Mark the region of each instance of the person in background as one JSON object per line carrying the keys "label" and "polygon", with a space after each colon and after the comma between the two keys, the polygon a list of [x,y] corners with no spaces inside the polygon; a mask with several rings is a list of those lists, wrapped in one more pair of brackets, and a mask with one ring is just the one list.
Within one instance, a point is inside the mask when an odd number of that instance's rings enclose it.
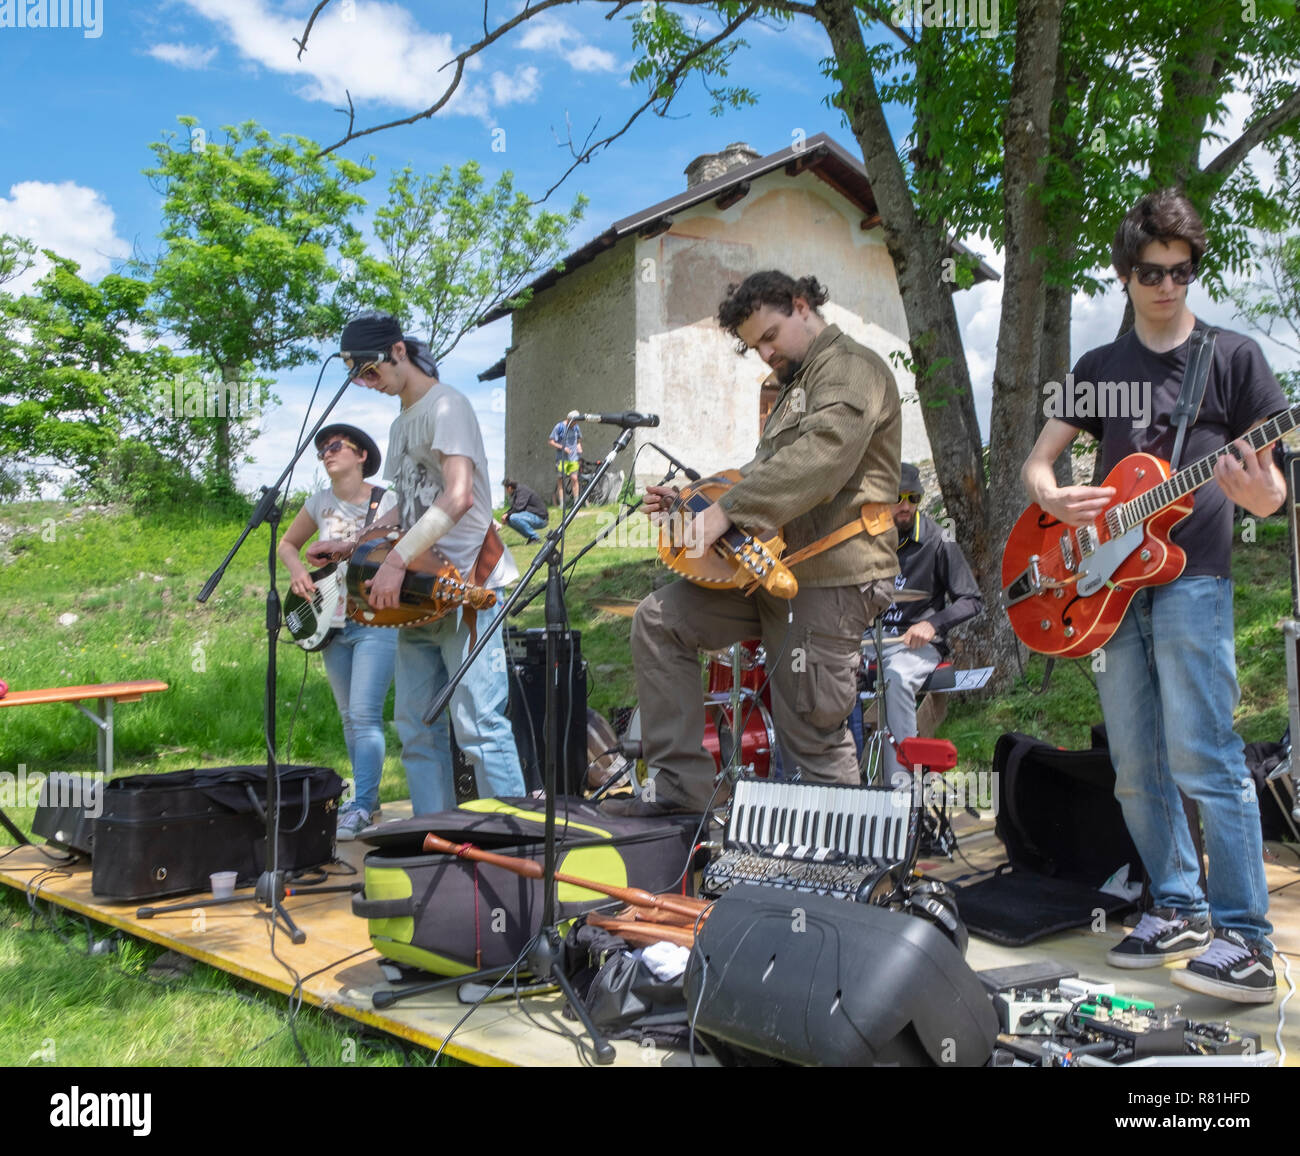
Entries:
{"label": "person in background", "polygon": [[911,463],[902,463],[898,503],[894,508],[894,521],[899,533],[898,558],[900,572],[895,581],[896,591],[925,595],[924,599],[894,602],[883,614],[884,632],[900,640],[884,648],[886,717],[891,735],[900,742],[917,734],[916,695],[924,682],[947,655],[946,639],[949,629],[978,615],[984,607],[980,591],[962,551],[934,520],[918,510],[923,495],[918,467]]}
{"label": "person in background", "polygon": [[571,491],[575,502],[579,495],[579,471],[582,454],[581,428],[578,423],[579,411],[573,410],[568,413],[566,419],[556,424],[551,432],[549,443],[556,451],[557,479],[554,504],[564,506],[564,483],[566,478],[570,479]]}
{"label": "person in background", "polygon": [[[322,652],[327,676],[342,720],[345,741],[353,774],[354,794],[338,815],[337,838],[346,842],[379,818],[379,789],[385,752],[382,711],[394,674],[398,639],[396,630],[362,626],[344,615],[345,598],[340,597],[332,625],[340,631]],[[374,440],[356,426],[336,423],[322,428],[315,439],[318,453],[331,484],[310,496],[282,538],[276,552],[291,575],[290,589],[304,599],[317,590],[301,557],[302,549],[317,531],[323,539],[352,538],[395,505],[395,493],[365,480],[379,471],[382,457]]]}
{"label": "person in background", "polygon": [[539,541],[538,531],[548,524],[549,512],[545,504],[536,492],[508,477],[503,483],[507,504],[504,519],[505,523],[525,538],[529,544]]}

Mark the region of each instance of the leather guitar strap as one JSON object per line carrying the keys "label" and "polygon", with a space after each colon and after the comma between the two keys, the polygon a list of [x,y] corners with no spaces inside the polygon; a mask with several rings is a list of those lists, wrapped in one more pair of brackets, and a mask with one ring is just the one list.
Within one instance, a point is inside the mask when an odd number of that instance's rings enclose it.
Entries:
{"label": "leather guitar strap", "polygon": [[820,539],[781,559],[787,566],[792,567],[835,546],[863,532],[876,536],[893,526],[892,506],[885,503],[867,503],[862,506],[859,517]]}
{"label": "leather guitar strap", "polygon": [[[504,551],[504,544],[494,525],[489,527],[481,546],[476,564],[470,581],[472,585],[482,587],[495,568]],[[469,628],[469,640],[471,649],[476,643],[477,625],[477,611],[465,604],[461,609],[463,619]]]}
{"label": "leather guitar strap", "polygon": [[1195,330],[1192,336],[1184,378],[1171,418],[1171,423],[1177,431],[1170,462],[1170,472],[1177,471],[1187,428],[1196,421],[1203,398],[1212,361],[1217,329],[1211,327]]}

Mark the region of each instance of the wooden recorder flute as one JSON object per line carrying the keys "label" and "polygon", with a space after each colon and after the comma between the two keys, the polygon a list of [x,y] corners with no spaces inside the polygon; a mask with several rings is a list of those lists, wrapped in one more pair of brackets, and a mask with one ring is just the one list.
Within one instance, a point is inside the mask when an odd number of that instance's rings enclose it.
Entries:
{"label": "wooden recorder flute", "polygon": [[[606,895],[637,907],[657,909],[690,919],[692,923],[704,916],[711,905],[708,901],[685,896],[656,895],[640,888],[619,887],[555,871],[556,880]],[[490,853],[467,844],[455,844],[431,833],[424,838],[423,849],[427,852],[440,852],[480,862],[492,864],[527,878],[541,879],[543,873],[543,866],[534,860],[517,858]]]}

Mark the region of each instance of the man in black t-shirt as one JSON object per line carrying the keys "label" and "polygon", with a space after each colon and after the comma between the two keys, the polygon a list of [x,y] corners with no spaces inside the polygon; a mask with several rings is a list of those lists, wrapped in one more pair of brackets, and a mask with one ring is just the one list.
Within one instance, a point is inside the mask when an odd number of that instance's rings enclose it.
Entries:
{"label": "man in black t-shirt", "polygon": [[[1232,441],[1238,453],[1218,459],[1211,480],[1196,490],[1193,511],[1169,536],[1188,555],[1182,574],[1167,584],[1141,588],[1099,656],[1097,681],[1124,818],[1151,879],[1152,909],[1107,957],[1113,966],[1139,969],[1194,956],[1170,978],[1179,986],[1242,1003],[1268,1003],[1276,996],[1258,803],[1232,719],[1237,700],[1230,566],[1233,504],[1261,517],[1276,511],[1285,498],[1285,484],[1269,449],[1254,452],[1240,437],[1287,404],[1255,341],[1237,334],[1219,331],[1202,405],[1186,435],[1180,464],[1186,467]],[[1168,460],[1176,435],[1170,416],[1183,381],[1196,320],[1185,299],[1206,246],[1205,231],[1191,203],[1173,189],[1145,196],[1124,219],[1112,245],[1112,260],[1134,307],[1135,327],[1116,341],[1084,354],[1065,384],[1048,387],[1046,423],[1021,472],[1029,497],[1050,514],[1076,527],[1097,520],[1116,498],[1115,487],[1057,486],[1052,463],[1082,430],[1099,438],[1103,473],[1140,450]],[[1178,789],[1199,804],[1208,859],[1208,898],[1199,888],[1197,860]]]}

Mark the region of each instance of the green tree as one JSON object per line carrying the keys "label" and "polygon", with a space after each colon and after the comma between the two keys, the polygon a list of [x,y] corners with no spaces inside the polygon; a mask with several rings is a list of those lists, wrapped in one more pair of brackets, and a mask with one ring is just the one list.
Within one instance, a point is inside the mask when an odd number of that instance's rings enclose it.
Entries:
{"label": "green tree", "polygon": [[[569,170],[610,144],[646,110],[663,116],[687,77],[725,79],[733,67],[737,33],[750,19],[814,20],[828,36],[832,52],[822,66],[836,86],[831,99],[857,141],[881,213],[883,238],[895,268],[909,331],[911,364],[945,502],[991,607],[998,605],[1001,545],[1024,503],[1017,473],[1043,421],[1043,385],[1068,365],[1070,301],[1075,288],[1098,291],[1105,283],[1092,272],[1109,264],[1108,243],[1119,217],[1140,191],[1164,184],[1183,185],[1217,232],[1206,280],[1218,292],[1224,270],[1242,270],[1248,261],[1247,228],[1277,211],[1259,187],[1248,158],[1262,144],[1284,165],[1300,124],[1300,28],[1293,0],[1217,0],[1190,6],[1179,0],[1098,0],[1003,0],[1000,26],[979,26],[978,16],[997,15],[998,6],[862,0],[771,0],[761,5],[705,0],[642,4],[628,15],[638,59],[633,75],[650,94],[619,130],[584,147]],[[987,471],[953,293],[964,281],[951,262],[951,236],[987,233],[1006,253]],[[539,0],[491,24],[484,10],[484,35],[455,54],[447,88],[433,106],[404,120],[349,131],[331,147],[434,114],[450,100],[469,62],[527,21],[571,1]],[[1006,675],[1013,670],[1016,646],[1003,614],[990,613],[971,625],[984,658]],[[1224,142],[1218,133],[1232,93],[1248,93],[1253,112],[1237,139]],[[901,151],[885,112],[891,102],[906,109],[913,127]],[[736,87],[715,91],[715,109],[752,100],[749,90]],[[1206,141],[1224,146],[1202,167],[1198,158]],[[629,8],[612,0],[611,17]]]}
{"label": "green tree", "polygon": [[[1260,249],[1257,275],[1253,280],[1238,287],[1231,295],[1239,314],[1251,328],[1277,342],[1293,353],[1300,354],[1300,234],[1269,235]],[[1300,400],[1300,370],[1277,372],[1280,381],[1292,402]]]}
{"label": "green tree", "polygon": [[436,176],[417,177],[409,167],[392,175],[387,203],[375,213],[375,231],[384,257],[363,257],[358,265],[357,302],[384,308],[410,325],[414,333],[427,334],[434,360],[443,360],[486,312],[495,307],[518,308],[529,299],[528,283],[547,267],[558,266],[569,232],[582,218],[588,198],[578,194],[568,214],[534,210],[526,194],[514,190],[512,173],[506,172],[489,188],[476,161],[469,161],[456,172],[448,165]]}
{"label": "green tree", "polygon": [[[247,379],[252,371],[288,369],[317,357],[315,344],[340,330],[344,310],[335,293],[339,277],[336,260],[355,260],[363,249],[359,232],[349,220],[365,202],[355,189],[373,175],[369,169],[345,160],[321,156],[318,145],[301,137],[275,138],[252,122],[224,128],[224,141],[209,140],[193,116],[178,118],[187,133],[152,144],[157,166],[145,171],[164,200],[160,250],[155,260],[139,267],[151,280],[153,306],[162,325],[189,350],[203,356],[227,389]],[[213,475],[219,486],[233,490],[233,463],[255,431],[227,414],[215,422]]]}
{"label": "green tree", "polygon": [[[51,268],[30,293],[17,296],[0,293],[0,380],[5,383],[0,406],[0,459],[46,470],[63,469],[71,472],[75,489],[99,497],[123,497],[112,481],[132,476],[143,485],[145,478],[134,459],[149,453],[155,461],[154,484],[164,477],[175,483],[197,471],[212,440],[212,425],[203,419],[175,413],[174,397],[198,390],[198,358],[177,356],[163,344],[139,348],[139,334],[151,325],[146,305],[151,286],[141,280],[110,274],[94,285],[81,278],[77,263],[45,249]],[[21,249],[11,238],[0,238],[0,252]],[[137,496],[129,487],[125,496]]]}

